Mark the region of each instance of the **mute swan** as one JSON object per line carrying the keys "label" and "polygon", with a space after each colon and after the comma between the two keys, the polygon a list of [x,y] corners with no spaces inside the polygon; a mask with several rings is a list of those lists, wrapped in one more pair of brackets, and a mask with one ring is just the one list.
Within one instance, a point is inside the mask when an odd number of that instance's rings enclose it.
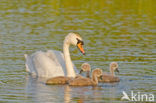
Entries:
{"label": "mute swan", "polygon": [[[48,79],[46,82],[47,85],[63,85],[69,83],[67,82],[73,79],[72,77],[60,76],[56,76],[58,77],[53,77]],[[83,72],[87,72],[87,76],[90,74],[88,73],[90,70],[90,65],[88,63],[84,63],[81,65],[81,69],[80,74],[83,70]],[[76,75],[75,79],[76,78],[80,78],[84,76],[79,75]]]}
{"label": "mute swan", "polygon": [[110,74],[105,74],[107,73],[103,74],[102,79],[100,78],[98,78],[99,82],[119,82],[120,81],[119,77],[116,77],[114,71],[115,71],[119,72],[118,68],[118,64],[116,62],[112,62],[111,64],[110,62]]}
{"label": "mute swan", "polygon": [[102,75],[102,70],[98,68],[97,68],[93,70],[92,73],[92,78],[91,79],[89,78],[84,78],[86,77],[80,78],[76,78],[70,81],[69,80],[69,85],[72,86],[93,86],[98,85],[98,77],[101,77]]}
{"label": "mute swan", "polygon": [[72,62],[70,56],[69,49],[70,45],[72,45],[77,46],[83,55],[85,54],[85,52],[83,48],[84,43],[83,43],[82,39],[78,33],[69,33],[65,38],[63,46],[63,55],[60,51],[50,50],[46,51],[48,52],[38,51],[29,56],[26,54],[24,55],[26,60],[25,67],[26,65],[26,71],[33,75],[40,77],[44,77],[49,78],[58,76],[62,76],[73,77],[73,79],[76,75],[75,70],[77,70],[73,63]]}

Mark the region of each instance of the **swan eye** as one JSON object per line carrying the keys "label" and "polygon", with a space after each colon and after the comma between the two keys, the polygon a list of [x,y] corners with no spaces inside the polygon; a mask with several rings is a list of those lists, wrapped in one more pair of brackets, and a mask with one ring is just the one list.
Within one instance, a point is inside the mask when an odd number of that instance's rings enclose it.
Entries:
{"label": "swan eye", "polygon": [[77,45],[78,44],[84,45],[84,42],[81,40],[77,38],[76,37],[77,41]]}

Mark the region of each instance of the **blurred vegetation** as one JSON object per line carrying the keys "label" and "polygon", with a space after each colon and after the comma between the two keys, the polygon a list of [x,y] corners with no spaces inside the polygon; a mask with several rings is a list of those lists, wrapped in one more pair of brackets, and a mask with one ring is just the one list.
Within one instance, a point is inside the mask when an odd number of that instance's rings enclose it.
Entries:
{"label": "blurred vegetation", "polygon": [[[117,10],[125,14],[130,15],[134,13],[138,14],[139,15],[145,14],[151,18],[151,19],[155,19],[156,14],[155,13],[156,8],[155,3],[156,5],[156,0],[11,0],[13,1],[8,0],[9,3],[7,7],[5,7],[6,10],[12,8],[12,9],[14,8],[23,7],[27,5],[28,7],[26,8],[32,7],[32,5],[37,4],[41,6],[44,5],[49,5],[51,8],[52,9],[56,10],[59,15],[61,12],[60,8],[67,10],[69,9],[75,11],[79,11],[82,9],[89,13],[91,14],[89,15],[94,15],[97,11],[100,12],[106,11],[104,10],[107,9],[110,13],[115,15]],[[2,1],[1,2],[0,0],[1,4],[0,8],[3,9],[2,5],[4,5],[1,3],[5,3],[8,1],[4,0]],[[31,9],[35,9],[35,6],[34,8]]]}

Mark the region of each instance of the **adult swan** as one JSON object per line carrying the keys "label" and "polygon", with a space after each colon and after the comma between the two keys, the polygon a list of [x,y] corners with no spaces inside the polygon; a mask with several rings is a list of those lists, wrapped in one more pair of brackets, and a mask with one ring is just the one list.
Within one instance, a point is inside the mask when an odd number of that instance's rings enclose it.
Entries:
{"label": "adult swan", "polygon": [[40,77],[44,77],[49,78],[59,76],[64,76],[66,75],[68,77],[75,77],[76,75],[75,70],[77,70],[75,66],[73,64],[71,60],[69,51],[69,47],[71,44],[77,46],[83,55],[84,54],[85,54],[84,50],[82,45],[84,44],[82,40],[82,39],[79,34],[75,33],[69,33],[65,38],[63,46],[63,55],[62,52],[53,50],[49,50],[46,52],[38,51],[29,56],[26,54],[24,55],[26,60],[25,67],[26,65],[26,71],[33,75]]}

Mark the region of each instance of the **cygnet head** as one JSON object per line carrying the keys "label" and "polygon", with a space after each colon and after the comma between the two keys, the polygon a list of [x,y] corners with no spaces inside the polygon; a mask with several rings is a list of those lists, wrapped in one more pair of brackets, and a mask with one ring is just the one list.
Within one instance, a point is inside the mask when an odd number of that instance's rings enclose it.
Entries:
{"label": "cygnet head", "polygon": [[79,74],[81,74],[83,72],[90,72],[91,70],[90,64],[86,63],[84,63],[81,65],[81,69]]}
{"label": "cygnet head", "polygon": [[83,48],[84,43],[82,39],[78,33],[69,33],[65,38],[64,43],[70,45],[71,44],[78,47],[78,49],[82,52],[80,53],[85,54],[85,52]]}
{"label": "cygnet head", "polygon": [[97,68],[93,70],[92,75],[96,75],[97,77],[101,77],[103,73],[102,70],[103,69]]}
{"label": "cygnet head", "polygon": [[110,69],[113,71],[119,72],[118,67],[118,66],[117,62],[114,62],[110,63]]}

